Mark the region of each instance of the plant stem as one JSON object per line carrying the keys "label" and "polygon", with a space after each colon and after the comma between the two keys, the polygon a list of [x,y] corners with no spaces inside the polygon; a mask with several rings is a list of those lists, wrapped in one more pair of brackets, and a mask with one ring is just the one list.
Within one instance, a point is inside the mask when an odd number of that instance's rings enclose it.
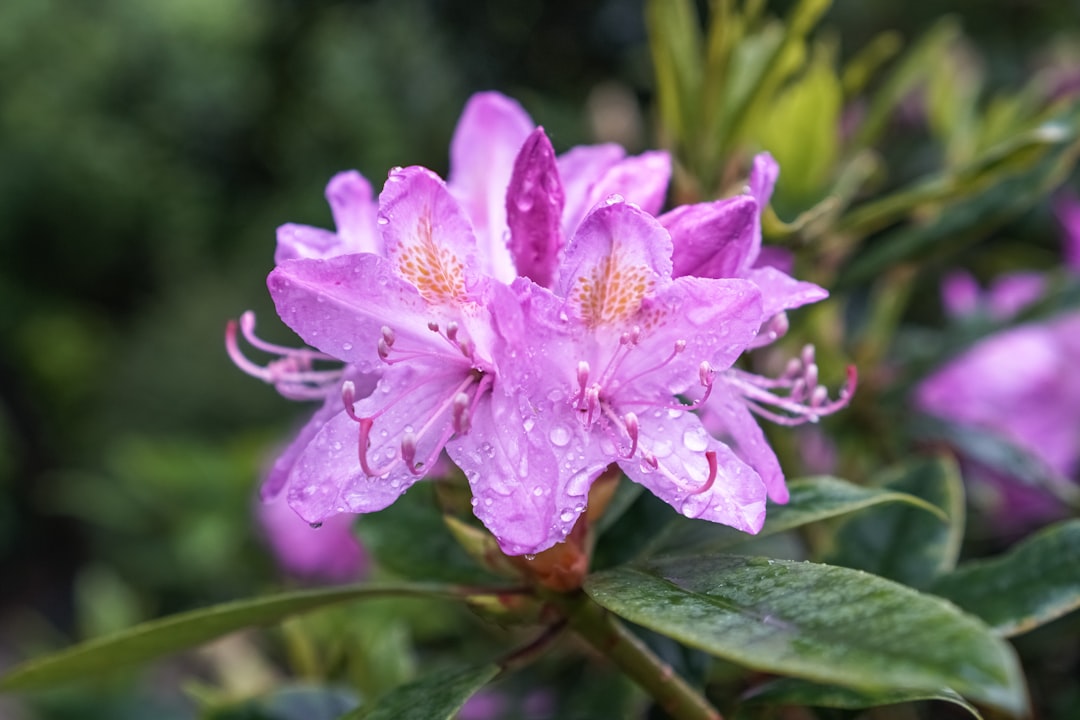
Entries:
{"label": "plant stem", "polygon": [[723,720],[722,715],[697,691],[678,675],[610,613],[592,601],[587,595],[580,591],[572,594],[544,593],[544,599],[561,610],[573,630],[601,654],[609,659],[651,696],[675,720]]}

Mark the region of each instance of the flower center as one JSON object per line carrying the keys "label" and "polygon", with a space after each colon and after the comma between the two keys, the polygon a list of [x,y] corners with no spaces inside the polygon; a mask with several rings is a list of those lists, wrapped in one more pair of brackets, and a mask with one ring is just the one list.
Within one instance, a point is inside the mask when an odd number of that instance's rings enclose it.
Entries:
{"label": "flower center", "polygon": [[[441,365],[450,365],[444,372],[429,372],[429,362],[419,368],[419,378],[398,391],[390,401],[369,415],[359,415],[356,411],[355,387],[350,381],[342,384],[342,397],[346,412],[359,426],[359,460],[364,473],[372,477],[386,475],[399,458],[413,475],[421,475],[433,464],[449,440],[469,431],[470,419],[483,396],[493,385],[493,375],[480,366],[474,343],[460,332],[456,322],[451,321],[443,328],[433,321],[427,327],[435,333],[453,350],[449,353],[437,347],[424,346],[414,348],[402,347],[391,328],[383,326],[376,350],[385,364],[393,366],[423,358],[437,359]],[[382,467],[372,467],[368,458],[372,441],[371,434],[376,421],[399,403],[416,403],[416,393],[435,393],[438,397],[433,409],[419,420],[419,429],[409,424],[403,427],[399,442],[400,450],[396,457]],[[433,437],[434,442],[426,456],[417,461],[418,447],[427,446]]]}

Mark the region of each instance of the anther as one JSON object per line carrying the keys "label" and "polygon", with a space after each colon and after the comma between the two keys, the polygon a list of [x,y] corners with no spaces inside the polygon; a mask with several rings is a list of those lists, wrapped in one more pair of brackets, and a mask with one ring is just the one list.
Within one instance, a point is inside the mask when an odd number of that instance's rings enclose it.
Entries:
{"label": "anther", "polygon": [[390,345],[384,336],[379,339],[377,345],[377,350],[380,360],[387,361],[390,353]]}
{"label": "anther", "polygon": [[685,351],[688,342],[684,339],[680,339],[675,342],[674,353],[677,355]]}
{"label": "anther", "polygon": [[646,464],[654,470],[658,469],[659,465],[658,460],[655,455],[649,452],[643,452],[643,460],[645,464]]}
{"label": "anther", "polygon": [[402,438],[401,445],[401,453],[402,459],[411,473],[415,475],[420,474],[420,468],[414,466],[415,457],[417,448],[417,440],[415,434],[411,432],[406,432]]}
{"label": "anther", "polygon": [[351,381],[346,381],[342,384],[341,393],[344,406],[346,412],[351,419],[359,423],[363,421],[356,415],[354,407],[355,399],[355,384]]}
{"label": "anther", "polygon": [[391,328],[387,326],[383,326],[381,329],[381,336],[387,347],[393,347],[395,340],[395,333]]}
{"label": "anther", "polygon": [[590,364],[583,360],[578,362],[577,371],[577,378],[579,391],[575,399],[575,404],[584,401],[590,373]]}
{"label": "anther", "polygon": [[600,404],[599,396],[600,394],[600,385],[594,384],[585,391],[585,402],[587,413],[586,426],[592,426],[594,415]]}
{"label": "anther", "polygon": [[439,331],[439,324],[433,321],[428,321],[427,326],[430,331],[438,333]]}
{"label": "anther", "polygon": [[454,321],[450,321],[447,326],[446,331],[446,336],[451,342],[455,342],[458,331],[458,324]]}

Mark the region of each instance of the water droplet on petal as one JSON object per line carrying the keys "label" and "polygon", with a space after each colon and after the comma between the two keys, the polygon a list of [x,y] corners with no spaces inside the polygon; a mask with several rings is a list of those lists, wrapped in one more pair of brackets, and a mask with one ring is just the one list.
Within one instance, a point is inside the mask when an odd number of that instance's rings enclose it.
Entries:
{"label": "water droplet on petal", "polygon": [[704,429],[700,427],[687,429],[683,435],[683,443],[687,450],[694,452],[702,452],[706,450],[708,446],[707,434]]}
{"label": "water droplet on petal", "polygon": [[560,447],[564,447],[569,443],[571,435],[569,430],[565,426],[557,425],[549,431],[549,438],[553,445]]}

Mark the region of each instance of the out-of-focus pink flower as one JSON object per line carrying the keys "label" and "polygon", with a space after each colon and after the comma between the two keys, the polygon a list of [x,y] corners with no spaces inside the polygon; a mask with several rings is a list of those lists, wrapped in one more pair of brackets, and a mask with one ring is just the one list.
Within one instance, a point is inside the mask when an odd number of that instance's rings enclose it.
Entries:
{"label": "out-of-focus pink flower", "polygon": [[297,515],[280,497],[274,501],[257,503],[256,514],[265,537],[279,564],[288,574],[305,579],[335,582],[348,582],[361,579],[367,567],[367,558],[352,529],[354,517],[349,515],[334,516],[318,527],[313,527]]}
{"label": "out-of-focus pink flower", "polygon": [[[917,387],[913,401],[920,410],[948,421],[981,430],[1004,439],[1042,463],[1048,474],[1062,482],[1075,481],[1080,473],[1080,372],[1080,312],[1069,312],[1048,320],[1016,326],[984,338],[930,375]],[[947,278],[943,288],[943,303],[949,315],[956,317],[977,313],[1005,322],[1041,297],[1045,289],[1045,278],[1037,273],[1025,272],[1002,276],[983,292],[968,274],[956,273]],[[997,493],[998,520],[1012,527],[1023,527],[1061,513],[1060,504],[1045,490],[1028,486],[994,468],[984,468],[968,462],[969,474],[979,477]],[[1080,224],[1072,214],[1078,208],[1059,202],[1058,211],[1064,230],[1066,249],[1075,248],[1080,241]],[[1079,270],[1074,257],[1069,258],[1070,269]]]}

